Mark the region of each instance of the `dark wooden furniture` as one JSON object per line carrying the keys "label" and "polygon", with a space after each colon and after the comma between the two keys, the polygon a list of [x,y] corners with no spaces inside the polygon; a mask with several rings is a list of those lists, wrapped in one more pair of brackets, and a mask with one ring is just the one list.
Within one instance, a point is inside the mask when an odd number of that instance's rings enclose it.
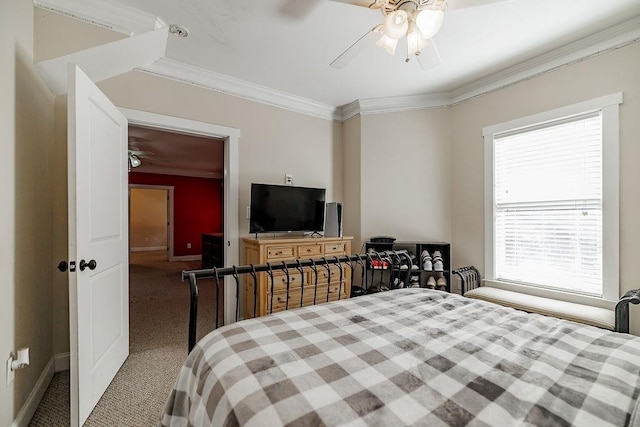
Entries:
{"label": "dark wooden furniture", "polygon": [[206,269],[217,267],[224,267],[224,237],[223,233],[204,233],[202,236],[202,253],[201,268]]}

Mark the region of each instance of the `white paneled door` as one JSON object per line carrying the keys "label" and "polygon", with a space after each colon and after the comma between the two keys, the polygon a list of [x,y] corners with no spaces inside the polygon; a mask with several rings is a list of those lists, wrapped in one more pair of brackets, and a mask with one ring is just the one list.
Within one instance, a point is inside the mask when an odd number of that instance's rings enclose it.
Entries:
{"label": "white paneled door", "polygon": [[68,176],[69,260],[75,261],[75,271],[69,272],[70,332],[71,422],[74,426],[83,424],[129,354],[128,229],[127,119],[123,115],[81,70],[77,65],[69,64],[68,121]]}

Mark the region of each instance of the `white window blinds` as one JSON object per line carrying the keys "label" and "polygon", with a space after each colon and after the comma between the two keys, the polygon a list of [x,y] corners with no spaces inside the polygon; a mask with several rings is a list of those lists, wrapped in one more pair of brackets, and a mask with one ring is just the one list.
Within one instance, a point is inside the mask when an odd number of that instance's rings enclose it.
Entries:
{"label": "white window blinds", "polygon": [[495,251],[495,269],[496,279],[597,296],[603,295],[602,212],[603,187],[602,138],[602,114],[597,112],[494,135],[495,169],[494,173]]}

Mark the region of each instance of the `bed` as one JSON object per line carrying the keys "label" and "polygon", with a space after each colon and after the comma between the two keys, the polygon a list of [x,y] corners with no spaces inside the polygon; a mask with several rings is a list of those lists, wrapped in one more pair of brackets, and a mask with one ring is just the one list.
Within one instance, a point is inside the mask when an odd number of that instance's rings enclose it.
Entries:
{"label": "bed", "polygon": [[330,303],[297,309],[230,324],[208,334],[194,347],[182,367],[161,419],[162,426],[250,426],[375,425],[386,426],[419,425],[437,426],[442,425],[546,425],[611,426],[640,425],[640,338],[550,317],[520,311],[435,290],[413,288],[393,290]]}

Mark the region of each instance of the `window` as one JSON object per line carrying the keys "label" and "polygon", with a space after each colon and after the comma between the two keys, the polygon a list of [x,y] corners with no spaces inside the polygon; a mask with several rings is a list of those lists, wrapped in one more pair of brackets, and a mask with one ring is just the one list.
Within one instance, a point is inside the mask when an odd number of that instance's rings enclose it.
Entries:
{"label": "window", "polygon": [[485,193],[487,264],[484,275],[494,284],[554,297],[563,294],[576,296],[560,299],[587,297],[614,300],[618,298],[618,108],[623,94],[616,94],[484,129],[486,185]]}

